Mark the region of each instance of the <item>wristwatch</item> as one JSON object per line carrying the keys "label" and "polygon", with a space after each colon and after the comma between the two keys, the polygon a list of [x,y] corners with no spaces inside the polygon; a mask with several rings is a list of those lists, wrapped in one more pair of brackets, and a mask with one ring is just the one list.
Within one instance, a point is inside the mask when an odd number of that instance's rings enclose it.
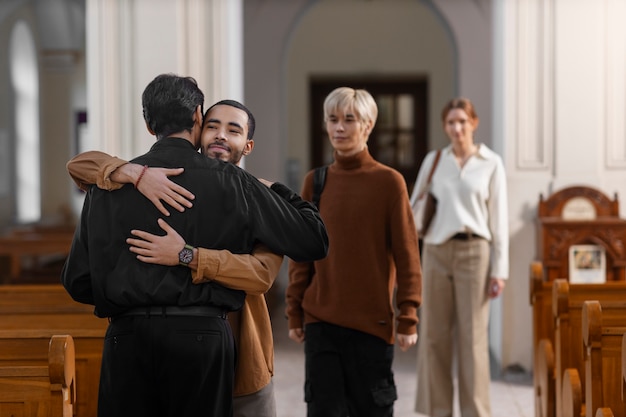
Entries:
{"label": "wristwatch", "polygon": [[194,247],[190,245],[186,244],[183,248],[179,253],[179,264],[183,266],[188,266],[191,261],[192,261],[193,257],[193,251]]}

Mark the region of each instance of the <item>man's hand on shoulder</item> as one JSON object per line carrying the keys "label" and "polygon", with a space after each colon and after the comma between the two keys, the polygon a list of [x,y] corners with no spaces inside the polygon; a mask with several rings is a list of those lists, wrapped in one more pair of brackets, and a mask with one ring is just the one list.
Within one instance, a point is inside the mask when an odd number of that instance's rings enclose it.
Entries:
{"label": "man's hand on shoulder", "polygon": [[132,183],[145,197],[149,199],[162,214],[169,216],[169,212],[163,203],[166,203],[178,211],[182,212],[193,205],[191,201],[196,197],[193,194],[183,187],[171,181],[168,177],[183,174],[184,168],[169,168],[147,167],[133,163],[128,163],[117,168],[111,175],[111,180],[122,183]]}

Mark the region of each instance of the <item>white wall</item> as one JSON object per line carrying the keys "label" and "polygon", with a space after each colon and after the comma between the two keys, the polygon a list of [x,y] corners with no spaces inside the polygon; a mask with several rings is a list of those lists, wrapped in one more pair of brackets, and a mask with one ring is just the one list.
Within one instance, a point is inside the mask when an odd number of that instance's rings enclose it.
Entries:
{"label": "white wall", "polygon": [[[511,275],[516,279],[508,286],[504,301],[505,307],[503,341],[503,363],[519,363],[530,369],[532,362],[532,330],[529,296],[529,264],[536,256],[536,210],[539,194],[546,196],[567,186],[587,185],[601,190],[612,198],[614,193],[623,196],[626,192],[626,160],[624,126],[624,94],[626,35],[623,25],[618,22],[626,13],[624,2],[609,0],[549,0],[542,2],[527,2],[523,0],[499,0],[494,2],[497,47],[495,54],[495,106],[496,134],[504,138],[505,159],[508,178],[511,234]],[[626,207],[622,204],[621,217],[626,213]]]}
{"label": "white wall", "polygon": [[165,1],[137,0],[130,2],[123,0],[87,0],[88,45],[89,57],[87,64],[90,118],[89,127],[94,149],[99,149],[127,159],[145,152],[153,145],[155,139],[146,130],[141,108],[141,94],[148,83],[158,74],[170,72],[194,77],[205,94],[205,106],[223,98],[241,99],[243,95],[242,64],[242,4],[240,0],[191,0]]}
{"label": "white wall", "polygon": [[[342,2],[338,4],[325,1],[318,2],[308,9],[291,32],[290,40],[285,56],[285,75],[281,87],[285,92],[286,107],[282,120],[286,125],[286,142],[289,158],[298,162],[301,168],[298,180],[298,190],[305,173],[310,169],[310,133],[309,84],[311,77],[329,75],[346,77],[348,87],[350,76],[374,75],[379,77],[406,76],[427,77],[429,92],[428,145],[430,149],[445,146],[448,142],[441,128],[440,109],[448,99],[455,95],[455,50],[449,35],[437,19],[432,9],[417,1],[383,2],[363,2],[354,0]],[[360,22],[358,25],[345,25],[346,21]],[[394,28],[394,30],[371,30],[377,28]],[[324,31],[318,30],[323,25]]]}

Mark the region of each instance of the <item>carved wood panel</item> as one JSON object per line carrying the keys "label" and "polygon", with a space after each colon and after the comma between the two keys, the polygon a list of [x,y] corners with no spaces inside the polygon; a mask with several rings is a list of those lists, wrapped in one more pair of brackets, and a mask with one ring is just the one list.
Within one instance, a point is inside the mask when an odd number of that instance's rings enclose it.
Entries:
{"label": "carved wood panel", "polygon": [[[563,189],[555,193],[546,200],[541,195],[538,208],[537,259],[543,263],[548,282],[558,278],[569,278],[569,250],[572,245],[598,245],[605,249],[606,256],[606,281],[626,280],[626,251],[625,247],[626,237],[626,220],[619,218],[619,207],[617,196],[612,200],[600,191],[585,186],[576,186]],[[582,210],[590,210],[595,213],[591,219],[588,212],[581,213],[582,220],[563,219],[563,212],[570,202],[577,199],[587,201],[589,209],[585,208],[584,203]]]}

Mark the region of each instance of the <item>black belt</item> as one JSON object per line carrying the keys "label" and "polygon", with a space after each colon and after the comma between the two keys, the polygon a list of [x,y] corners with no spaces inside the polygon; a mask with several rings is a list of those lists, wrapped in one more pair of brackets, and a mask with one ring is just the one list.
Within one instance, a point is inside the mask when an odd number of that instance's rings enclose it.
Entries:
{"label": "black belt", "polygon": [[143,307],[133,308],[112,318],[115,319],[120,317],[133,316],[155,317],[182,316],[216,317],[225,319],[228,311],[221,307],[213,306],[147,306]]}
{"label": "black belt", "polygon": [[483,239],[483,237],[479,235],[469,232],[459,232],[452,236],[451,239],[456,240],[466,240],[479,239]]}

